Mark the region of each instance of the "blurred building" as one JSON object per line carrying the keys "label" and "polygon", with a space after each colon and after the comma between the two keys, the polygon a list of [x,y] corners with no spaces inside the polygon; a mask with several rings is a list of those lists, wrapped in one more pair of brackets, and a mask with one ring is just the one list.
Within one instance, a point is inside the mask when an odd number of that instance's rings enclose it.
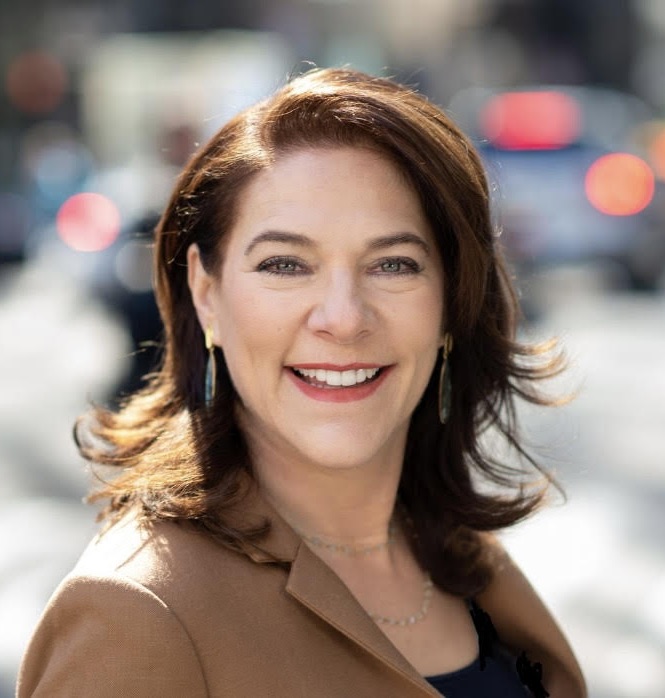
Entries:
{"label": "blurred building", "polygon": [[[95,287],[113,285],[115,264],[93,261],[80,251],[100,252],[161,209],[178,169],[190,153],[236,111],[275,89],[289,74],[316,65],[350,64],[373,73],[388,74],[414,85],[444,106],[463,88],[545,83],[596,84],[636,93],[663,111],[665,107],[665,81],[661,69],[665,40],[665,3],[657,0],[399,0],[120,0],[111,4],[98,0],[0,0],[0,198],[0,260],[18,258],[49,241],[59,245],[63,234],[57,223],[63,205],[82,192],[91,191],[107,198],[95,200],[119,222],[112,230],[99,211],[93,221],[69,221],[65,242],[78,252],[62,258],[78,274],[93,279]],[[75,225],[99,229],[99,240],[77,246]],[[80,206],[67,209],[75,214],[84,209]]]}
{"label": "blurred building", "polygon": [[[371,71],[385,70],[415,83],[443,103],[460,89],[472,85],[505,85],[526,82],[554,82],[603,84],[639,93],[660,108],[665,105],[665,81],[654,67],[665,36],[665,8],[660,0],[436,0],[273,0],[189,0],[119,0],[115,2],[72,0],[28,0],[22,3],[0,0],[0,68],[6,85],[0,98],[0,189],[17,188],[20,134],[41,119],[55,119],[80,129],[80,85],[90,54],[104,38],[116,34],[197,33],[228,29],[268,31],[282,37],[292,53],[294,70],[302,60],[324,65],[346,62]],[[142,65],[125,66],[125,79],[132,80]],[[18,66],[18,59],[36,51],[41,53]]]}

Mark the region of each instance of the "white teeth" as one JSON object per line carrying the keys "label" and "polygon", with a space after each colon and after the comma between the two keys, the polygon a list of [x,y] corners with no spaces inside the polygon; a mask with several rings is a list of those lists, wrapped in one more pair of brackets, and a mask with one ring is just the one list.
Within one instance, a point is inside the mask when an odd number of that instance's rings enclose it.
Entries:
{"label": "white teeth", "polygon": [[342,376],[343,376],[342,372],[332,371],[327,370],[326,373],[326,381],[325,379],[326,384],[333,386],[338,386],[342,385]]}
{"label": "white teeth", "polygon": [[338,371],[319,369],[313,369],[297,368],[293,370],[299,375],[306,378],[314,380],[319,383],[324,383],[332,387],[337,387],[342,386],[347,387],[362,383],[374,377],[378,373],[379,368]]}
{"label": "white teeth", "polygon": [[356,371],[352,370],[342,372],[341,376],[342,386],[348,386],[354,385],[357,383],[356,376]]}

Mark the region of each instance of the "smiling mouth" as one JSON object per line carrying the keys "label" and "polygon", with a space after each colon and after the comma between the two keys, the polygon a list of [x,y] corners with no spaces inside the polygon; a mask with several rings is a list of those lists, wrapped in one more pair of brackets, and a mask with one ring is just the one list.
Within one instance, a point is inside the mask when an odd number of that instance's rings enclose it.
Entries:
{"label": "smiling mouth", "polygon": [[290,368],[297,378],[310,385],[323,388],[329,388],[352,387],[358,385],[365,385],[374,381],[382,374],[382,367],[371,368],[353,369],[340,371],[321,369]]}

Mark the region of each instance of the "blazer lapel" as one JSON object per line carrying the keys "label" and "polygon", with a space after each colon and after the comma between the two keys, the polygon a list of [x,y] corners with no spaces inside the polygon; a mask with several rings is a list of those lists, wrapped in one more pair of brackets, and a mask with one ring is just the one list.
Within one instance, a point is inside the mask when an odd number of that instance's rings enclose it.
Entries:
{"label": "blazer lapel", "polygon": [[423,695],[438,695],[415,670],[411,665],[374,623],[341,580],[307,545],[301,544],[292,565],[286,588],[288,593],[332,626],[352,640],[364,650],[372,654],[420,689]]}
{"label": "blazer lapel", "polygon": [[404,678],[418,691],[413,695],[440,696],[419,674],[374,623],[343,582],[300,538],[256,488],[251,488],[242,502],[242,519],[256,526],[267,519],[271,521],[271,527],[267,537],[257,546],[246,545],[245,552],[255,563],[262,564],[281,562],[291,564],[286,586],[287,593],[341,633],[357,644],[361,649],[370,653]]}

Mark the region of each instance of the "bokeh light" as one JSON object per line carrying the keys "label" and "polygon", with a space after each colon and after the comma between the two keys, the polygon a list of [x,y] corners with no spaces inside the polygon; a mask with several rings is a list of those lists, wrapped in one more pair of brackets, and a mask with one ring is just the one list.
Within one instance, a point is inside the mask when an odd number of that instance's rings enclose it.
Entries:
{"label": "bokeh light", "polygon": [[557,149],[571,144],[579,135],[581,124],[580,110],[576,101],[566,94],[550,91],[536,91],[532,92],[515,92],[498,95],[489,101],[481,115],[481,122],[484,133],[495,146],[510,150],[537,149]]}
{"label": "bokeh light", "polygon": [[72,196],[60,207],[56,220],[58,234],[63,241],[74,250],[88,252],[96,252],[106,249],[117,239],[120,231],[121,219],[118,207],[108,198],[96,193],[80,193]]}
{"label": "bokeh light", "polygon": [[153,245],[144,240],[137,239],[129,241],[122,246],[116,255],[114,265],[116,277],[125,289],[133,293],[142,293],[151,292],[152,286]]}
{"label": "bokeh light", "polygon": [[594,162],[587,172],[585,180],[585,190],[589,200],[596,209],[609,215],[624,216],[637,214],[647,207],[653,198],[655,189],[655,177],[653,171],[645,161],[638,157],[627,153],[614,153],[603,156]]}
{"label": "bokeh light", "polygon": [[21,53],[10,64],[6,72],[5,86],[8,98],[15,108],[28,114],[35,115],[41,115],[53,111],[61,102],[68,87],[68,79],[67,72],[61,61],[56,56],[40,51]]}
{"label": "bokeh light", "polygon": [[72,195],[86,189],[97,189],[85,185],[86,180],[94,170],[94,162],[91,154],[74,129],[65,123],[57,121],[42,121],[26,130],[20,145],[21,164],[27,177],[26,182],[29,188],[32,202],[37,210],[50,218],[56,213],[62,202]]}

